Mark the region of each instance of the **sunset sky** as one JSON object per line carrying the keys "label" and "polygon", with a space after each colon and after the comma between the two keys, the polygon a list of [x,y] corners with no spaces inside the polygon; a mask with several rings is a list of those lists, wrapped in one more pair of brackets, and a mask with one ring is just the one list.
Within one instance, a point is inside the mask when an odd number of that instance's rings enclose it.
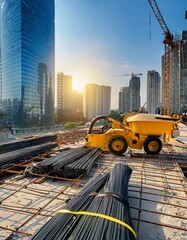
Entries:
{"label": "sunset sky", "polygon": [[[55,0],[56,10],[55,24],[56,26],[56,72],[62,72],[65,74],[72,75],[74,89],[83,89],[84,85],[88,83],[95,83],[112,87],[112,109],[118,108],[118,93],[121,88],[129,85],[130,76],[120,77],[113,77],[110,75],[119,74],[144,73],[141,77],[141,106],[146,102],[146,76],[148,70],[154,70],[161,73],[161,57],[164,52],[164,45],[162,42],[164,38],[163,32],[149,4],[148,0]],[[158,6],[169,29],[174,35],[182,30],[187,30],[187,21],[185,18],[185,12],[187,9],[187,0],[157,0]]]}

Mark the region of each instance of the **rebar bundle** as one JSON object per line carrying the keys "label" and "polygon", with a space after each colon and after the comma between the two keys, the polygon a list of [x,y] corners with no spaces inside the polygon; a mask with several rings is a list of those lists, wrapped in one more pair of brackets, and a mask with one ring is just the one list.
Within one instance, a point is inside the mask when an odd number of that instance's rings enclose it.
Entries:
{"label": "rebar bundle", "polygon": [[[102,150],[98,149],[93,149],[75,161],[69,164],[65,165],[64,170],[62,176],[69,178],[76,178],[83,174],[84,175],[86,175],[88,173],[92,166],[95,160],[102,154]],[[61,172],[58,174],[61,175]]]}
{"label": "rebar bundle", "polygon": [[44,143],[51,142],[55,141],[57,137],[57,135],[53,135],[55,134],[51,135],[47,135],[35,137],[30,138],[26,139],[15,140],[8,142],[4,143],[0,143],[0,153],[3,153],[13,151],[20,149],[37,145],[40,145]]}
{"label": "rebar bundle", "polygon": [[62,169],[66,164],[70,163],[90,151],[90,149],[86,148],[76,148],[74,149],[66,150],[60,153],[53,157],[51,157],[41,162],[34,166],[33,165],[32,171],[33,173],[44,174],[54,171],[55,166],[58,169],[56,170],[57,172],[59,168],[59,172],[63,170]]}
{"label": "rebar bundle", "polygon": [[[65,240],[69,236],[80,217],[80,216],[76,218],[72,215],[68,214],[56,213],[56,215],[45,224],[31,239],[32,240],[51,240],[51,239],[55,240],[59,239],[60,240]],[[108,174],[106,175],[100,175],[95,178],[91,181],[87,183],[83,189],[75,197],[71,199],[67,205],[66,204],[67,209],[74,211],[77,211],[86,209],[87,207],[93,199],[95,197],[91,193],[99,192],[103,187],[105,183],[109,176]]]}
{"label": "rebar bundle", "polygon": [[76,148],[64,151],[55,156],[41,162],[35,166],[33,166],[32,171],[33,173],[44,174],[51,173],[49,174],[53,175],[60,177],[71,178],[76,178],[83,174],[85,175],[89,171],[93,164],[96,159],[101,155],[102,151],[100,149],[86,148],[82,147],[80,148]]}
{"label": "rebar bundle", "polygon": [[[75,229],[71,235],[69,239],[74,240],[86,239],[93,240],[100,239],[115,240],[119,239],[128,240],[135,240],[135,236],[133,232],[133,228],[132,221],[130,217],[130,213],[128,201],[128,184],[132,170],[127,166],[123,164],[117,164],[113,169],[110,176],[109,180],[106,185],[103,191],[95,197],[95,198],[87,209],[86,211],[89,213],[98,213],[104,216],[109,216],[121,221],[127,224],[127,227],[125,227],[115,222],[101,218],[89,216],[82,216],[80,220]],[[131,231],[128,226],[130,226]]]}
{"label": "rebar bundle", "polygon": [[1,154],[0,155],[0,168],[4,166],[5,165],[13,163],[17,161],[22,160],[47,151],[51,149],[56,147],[58,145],[54,143],[46,143],[41,145],[35,146],[34,146],[14,151]]}
{"label": "rebar bundle", "polygon": [[34,240],[47,240],[51,239],[56,240],[63,240],[67,239],[76,240],[82,240],[86,239],[93,240],[111,240],[136,240],[136,234],[133,229],[132,221],[130,217],[130,213],[128,201],[128,184],[132,170],[127,166],[123,164],[116,164],[110,174],[111,175],[98,176],[85,186],[83,190],[68,203],[65,210],[61,210],[36,233],[31,239]]}

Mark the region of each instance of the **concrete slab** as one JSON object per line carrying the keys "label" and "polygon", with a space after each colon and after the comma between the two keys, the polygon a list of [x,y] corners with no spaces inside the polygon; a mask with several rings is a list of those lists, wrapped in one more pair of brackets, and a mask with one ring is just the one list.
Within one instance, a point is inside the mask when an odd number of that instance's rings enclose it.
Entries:
{"label": "concrete slab", "polygon": [[33,234],[59,210],[65,208],[67,201],[77,194],[88,181],[96,175],[111,171],[115,164],[122,162],[130,166],[133,170],[129,185],[129,201],[132,219],[133,219],[134,228],[138,235],[138,240],[152,240],[165,239],[169,240],[173,239],[178,240],[187,239],[187,183],[184,175],[178,163],[182,155],[187,156],[185,152],[178,152],[177,148],[165,144],[160,155],[152,156],[148,156],[142,150],[138,151],[128,152],[122,156],[118,157],[111,154],[103,154],[97,161],[92,168],[89,174],[79,179],[71,180],[52,178],[50,179],[46,176],[38,176],[30,177],[22,175],[15,175],[1,182],[0,189],[0,239],[7,239],[12,233],[12,239],[23,239],[27,240]]}

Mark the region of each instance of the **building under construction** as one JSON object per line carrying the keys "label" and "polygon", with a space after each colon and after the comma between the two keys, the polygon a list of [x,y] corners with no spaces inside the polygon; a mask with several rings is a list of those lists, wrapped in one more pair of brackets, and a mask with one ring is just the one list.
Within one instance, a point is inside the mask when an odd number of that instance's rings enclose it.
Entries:
{"label": "building under construction", "polygon": [[165,46],[165,51],[162,57],[162,100],[161,113],[168,115],[173,113],[177,113],[182,114],[180,113],[186,112],[187,108],[186,85],[187,87],[187,52],[186,54],[187,31],[183,31],[174,38],[167,25],[165,21],[155,0],[148,0],[149,3],[163,31],[165,36],[163,42]]}
{"label": "building under construction", "polygon": [[182,31],[180,35],[177,36],[177,40],[175,42],[175,47],[171,50],[170,57],[170,113],[176,113],[180,114],[186,112],[187,110],[187,31]]}

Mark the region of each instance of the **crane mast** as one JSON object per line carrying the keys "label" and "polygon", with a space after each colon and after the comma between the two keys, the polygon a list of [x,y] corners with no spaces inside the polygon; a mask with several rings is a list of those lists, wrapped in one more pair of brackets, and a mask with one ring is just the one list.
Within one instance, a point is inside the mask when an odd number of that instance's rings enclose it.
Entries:
{"label": "crane mast", "polygon": [[169,30],[169,29],[167,26],[155,0],[148,0],[149,3],[159,23],[161,27],[164,32],[165,36],[163,43],[165,44],[164,65],[164,78],[163,76],[164,90],[163,103],[164,107],[163,112],[164,114],[169,115],[170,113],[170,57],[171,49],[174,48],[175,44],[175,43],[173,40],[173,36]]}

